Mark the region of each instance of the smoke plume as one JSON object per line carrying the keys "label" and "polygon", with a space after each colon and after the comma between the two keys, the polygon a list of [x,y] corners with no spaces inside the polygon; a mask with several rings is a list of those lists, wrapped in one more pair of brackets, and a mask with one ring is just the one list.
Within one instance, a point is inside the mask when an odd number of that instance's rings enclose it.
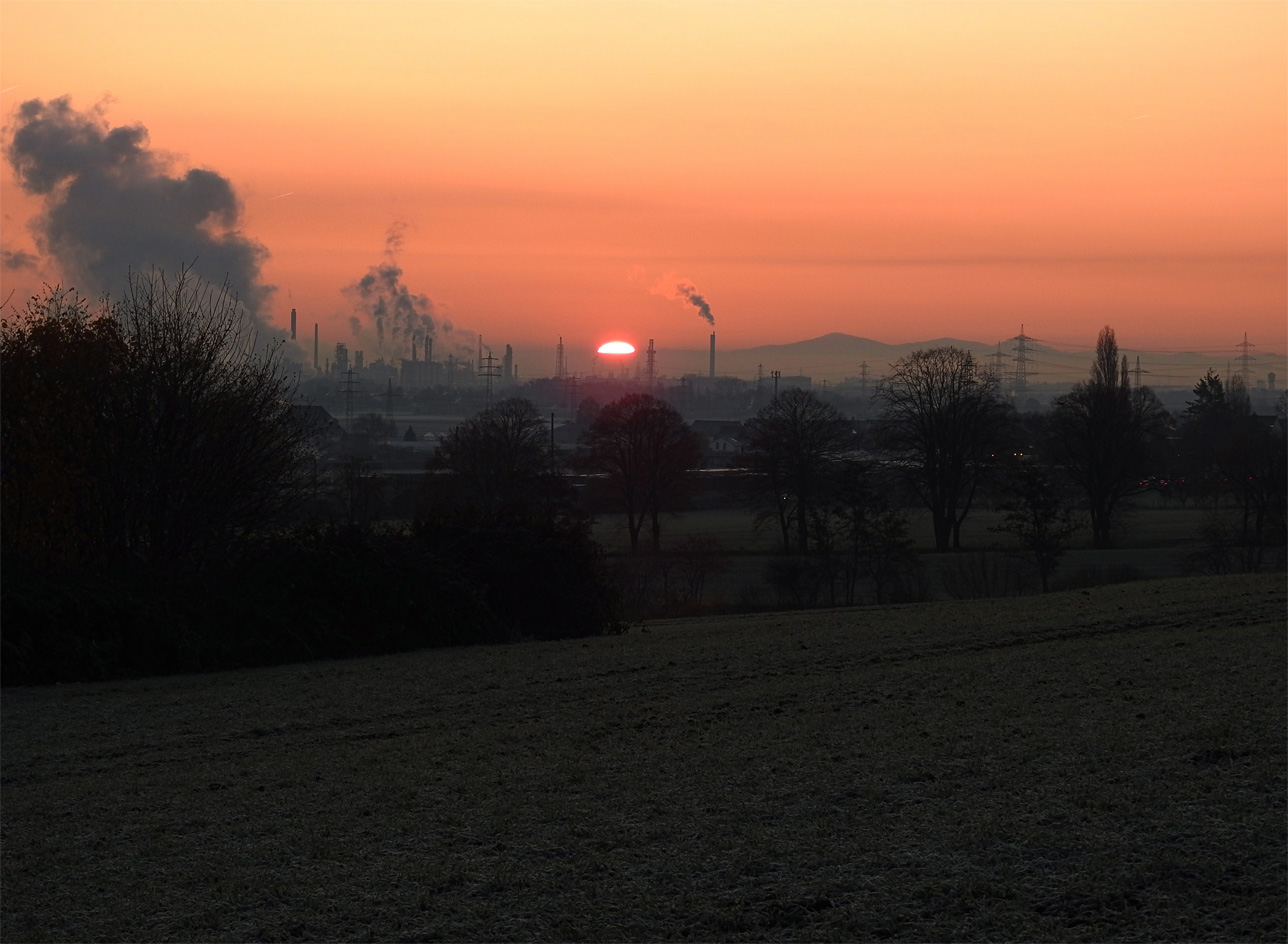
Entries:
{"label": "smoke plume", "polygon": [[0,262],[4,269],[15,271],[36,268],[37,257],[22,250],[13,251],[7,250],[0,250]]}
{"label": "smoke plume", "polygon": [[693,283],[686,279],[666,276],[650,290],[655,294],[674,300],[684,300],[696,307],[700,316],[714,327],[715,321],[710,306],[703,296],[698,293]]}
{"label": "smoke plume", "polygon": [[377,351],[384,356],[387,340],[391,356],[405,356],[414,341],[422,351],[426,337],[433,337],[438,331],[449,332],[453,329],[450,323],[438,317],[434,304],[428,296],[411,292],[402,280],[403,271],[396,261],[396,255],[402,247],[405,223],[394,223],[387,233],[384,253],[385,261],[369,268],[365,276],[341,290],[350,299],[357,314],[349,319],[355,337],[360,338],[374,330]]}
{"label": "smoke plume", "polygon": [[265,325],[265,307],[274,288],[261,282],[261,265],[268,253],[264,246],[239,232],[241,205],[229,180],[212,170],[191,169],[181,175],[172,174],[172,159],[148,147],[148,131],[140,124],[110,128],[101,105],[78,112],[66,96],[46,102],[35,98],[20,104],[6,155],[24,192],[45,198],[43,213],[31,224],[40,250],[55,259],[66,278],[85,296],[120,291],[130,270],[146,273],[155,267],[173,273],[185,267],[198,277],[217,285],[226,282],[248,311],[263,337],[281,334]]}

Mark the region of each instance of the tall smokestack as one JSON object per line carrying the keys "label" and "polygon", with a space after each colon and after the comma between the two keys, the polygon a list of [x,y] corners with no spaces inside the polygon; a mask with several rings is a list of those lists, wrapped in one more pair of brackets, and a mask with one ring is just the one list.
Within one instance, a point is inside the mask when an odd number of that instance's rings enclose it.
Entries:
{"label": "tall smokestack", "polygon": [[714,380],[716,375],[716,370],[715,366],[716,360],[716,336],[714,331],[710,336],[709,371],[709,375],[710,379]]}
{"label": "tall smokestack", "polygon": [[291,311],[291,318],[290,322],[291,340],[296,340],[297,314],[294,308]]}
{"label": "tall smokestack", "polygon": [[314,342],[314,367],[316,373],[319,369],[319,342],[318,323],[315,323]]}
{"label": "tall smokestack", "polygon": [[432,355],[433,341],[432,337],[427,336],[425,339],[424,358],[425,362],[428,363],[432,361]]}

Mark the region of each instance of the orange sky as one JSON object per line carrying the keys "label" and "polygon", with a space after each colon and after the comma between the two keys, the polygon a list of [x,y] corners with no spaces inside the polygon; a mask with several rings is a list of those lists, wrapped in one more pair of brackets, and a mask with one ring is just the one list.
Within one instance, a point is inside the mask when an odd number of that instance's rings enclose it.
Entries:
{"label": "orange sky", "polygon": [[[292,306],[331,343],[348,338],[352,304],[340,291],[381,260],[390,224],[406,223],[398,262],[409,290],[426,295],[466,338],[480,331],[490,344],[591,347],[610,337],[701,349],[710,329],[691,305],[649,290],[664,278],[687,278],[711,305],[723,348],[787,342],[838,330],[896,344],[948,336],[990,343],[1026,332],[1057,344],[1091,348],[1100,325],[1112,324],[1125,348],[1230,352],[1246,331],[1260,351],[1282,353],[1288,344],[1288,3],[1188,2],[774,2],[430,3],[0,2],[0,10],[0,98],[9,142],[18,103],[67,95],[83,110],[108,97],[107,123],[146,125],[152,148],[174,154],[174,173],[201,166],[229,178],[243,203],[242,232],[270,250],[262,277],[277,287],[269,317],[285,327]],[[1,238],[6,252],[41,252],[27,222],[41,204],[18,189],[5,163]],[[48,255],[35,267],[0,273],[19,299],[62,274]]]}

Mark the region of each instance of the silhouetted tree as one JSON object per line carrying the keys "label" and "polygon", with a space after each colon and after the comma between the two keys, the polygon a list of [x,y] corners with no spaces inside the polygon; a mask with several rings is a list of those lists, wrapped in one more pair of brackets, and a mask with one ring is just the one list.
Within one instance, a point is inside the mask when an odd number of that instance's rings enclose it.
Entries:
{"label": "silhouetted tree", "polygon": [[615,505],[626,513],[632,553],[638,550],[640,533],[646,520],[650,523],[651,545],[654,552],[660,551],[660,515],[676,508],[690,486],[692,471],[701,465],[701,451],[698,437],[671,405],[648,394],[629,394],[609,403],[600,410],[582,437],[586,452],[584,458],[587,467],[603,475],[605,488]]}
{"label": "silhouetted tree", "polygon": [[131,275],[124,298],[92,314],[84,301],[56,288],[31,301],[23,315],[0,328],[0,354],[3,358],[4,546],[45,567],[130,559],[174,569],[222,557],[245,536],[284,519],[299,494],[305,433],[290,405],[293,384],[280,367],[280,345],[261,344],[236,298],[183,272],[171,279],[162,272]]}
{"label": "silhouetted tree", "polygon": [[695,606],[700,605],[707,580],[725,569],[727,562],[723,549],[717,540],[705,536],[690,535],[677,542],[673,549],[680,577],[684,581],[687,592],[686,601]]}
{"label": "silhouetted tree", "polygon": [[1003,486],[1009,497],[999,504],[1007,513],[1002,523],[989,529],[994,532],[1011,534],[1018,542],[1021,552],[1037,569],[1042,593],[1048,592],[1050,579],[1068,547],[1070,538],[1080,529],[1056,488],[1050,473],[1040,462],[1025,460],[1012,466]]}
{"label": "silhouetted tree", "polygon": [[815,510],[811,538],[817,555],[830,564],[829,573],[834,585],[839,581],[841,592],[839,600],[833,588],[832,602],[852,605],[859,602],[858,581],[865,577],[872,585],[877,603],[885,602],[888,590],[917,567],[919,562],[913,546],[907,513],[891,505],[887,490],[878,479],[871,463],[851,458],[835,462],[826,502]]}
{"label": "silhouetted tree", "polygon": [[560,475],[553,469],[546,422],[531,402],[521,398],[508,398],[485,410],[448,432],[427,464],[431,500],[441,508],[444,504],[455,505],[458,512],[493,517],[503,514],[526,514],[561,510],[567,499],[567,488]]}
{"label": "silhouetted tree", "polygon": [[758,412],[747,424],[748,436],[747,466],[755,474],[759,487],[752,499],[762,508],[762,517],[776,519],[786,554],[792,550],[792,533],[794,529],[797,553],[806,554],[810,549],[811,518],[827,497],[831,465],[857,444],[852,428],[836,409],[808,391],[794,388],[782,392]]}
{"label": "silhouetted tree", "polygon": [[1094,547],[1107,548],[1111,543],[1111,531],[1125,499],[1146,490],[1148,472],[1157,458],[1154,447],[1165,433],[1170,419],[1158,399],[1148,387],[1131,388],[1126,357],[1120,359],[1114,331],[1108,325],[1100,332],[1090,380],[1077,383],[1070,392],[1054,400],[1047,449],[1057,464],[1084,493],[1087,501]]}
{"label": "silhouetted tree", "polygon": [[0,490],[0,531],[7,562],[24,559],[44,569],[61,570],[104,557],[125,542],[115,521],[119,493],[117,454],[126,439],[112,403],[128,352],[120,324],[103,312],[91,317],[87,303],[70,292],[53,288],[42,298],[32,298],[18,320],[0,322],[0,428],[0,464],[3,486]]}
{"label": "silhouetted tree", "polygon": [[386,482],[381,476],[377,465],[365,456],[352,455],[343,458],[332,472],[331,492],[340,509],[344,521],[351,527],[362,527],[370,524],[380,516]]}
{"label": "silhouetted tree", "polygon": [[950,346],[917,351],[896,363],[890,376],[881,382],[873,397],[883,405],[879,442],[912,491],[930,511],[937,551],[961,548],[960,527],[971,508],[976,492],[1005,442],[1013,421],[1013,411],[998,393],[996,377],[982,369],[970,353]]}
{"label": "silhouetted tree", "polygon": [[1253,414],[1246,389],[1237,375],[1225,386],[1218,375],[1209,372],[1194,388],[1195,399],[1189,402],[1182,416],[1186,420],[1180,432],[1180,453],[1184,477],[1197,484],[1213,500],[1214,508],[1224,495],[1232,498],[1238,511],[1235,522],[1213,521],[1208,525],[1212,543],[1218,538],[1241,552],[1240,564],[1247,571],[1261,570],[1267,545],[1282,548],[1285,531],[1285,494],[1288,489],[1288,459],[1282,425],[1273,417],[1259,417]]}

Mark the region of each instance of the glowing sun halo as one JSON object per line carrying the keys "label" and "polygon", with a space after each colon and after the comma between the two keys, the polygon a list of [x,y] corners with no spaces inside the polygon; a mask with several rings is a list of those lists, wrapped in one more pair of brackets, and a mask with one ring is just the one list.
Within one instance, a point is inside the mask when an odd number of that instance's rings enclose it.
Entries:
{"label": "glowing sun halo", "polygon": [[627,342],[621,341],[611,341],[605,343],[598,348],[598,353],[602,354],[617,355],[631,354],[635,352],[634,346]]}

